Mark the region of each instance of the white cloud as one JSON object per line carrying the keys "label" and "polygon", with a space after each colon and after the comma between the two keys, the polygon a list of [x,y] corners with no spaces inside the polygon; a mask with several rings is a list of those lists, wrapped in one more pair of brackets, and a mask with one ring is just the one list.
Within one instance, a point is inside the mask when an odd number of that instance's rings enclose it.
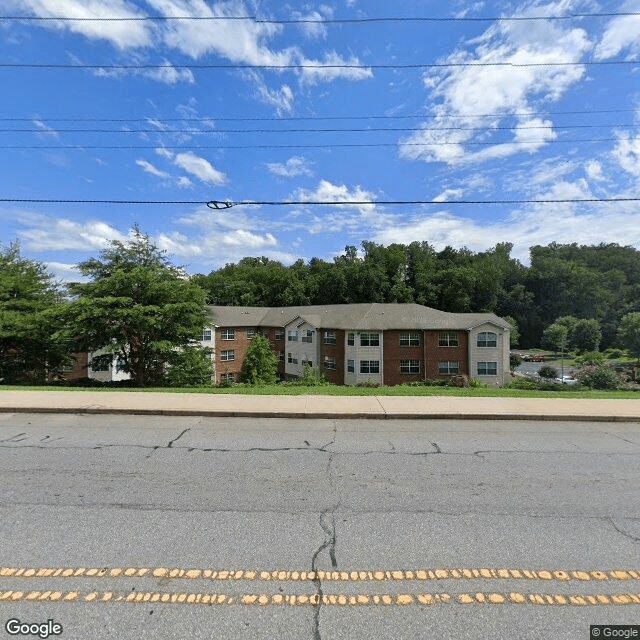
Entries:
{"label": "white cloud", "polygon": [[[595,50],[595,57],[598,61],[612,58],[620,54],[623,50],[628,49],[631,56],[636,58],[640,52],[640,15],[627,15],[613,18],[608,24],[602,37]],[[622,12],[640,12],[640,0],[633,0],[623,4],[618,11]]]}
{"label": "white cloud", "polygon": [[259,235],[243,229],[237,229],[232,232],[221,236],[221,242],[226,245],[245,247],[251,249],[260,249],[264,247],[277,246],[277,240],[270,232],[263,235]]}
{"label": "white cloud", "polygon": [[347,60],[334,51],[325,52],[324,60],[303,59],[299,62],[303,67],[301,71],[302,75],[302,81],[304,84],[311,85],[321,82],[329,82],[338,79],[345,79],[356,81],[372,78],[373,74],[372,70],[363,66],[360,62],[357,57],[352,57]]}
{"label": "white cloud", "polygon": [[299,26],[300,29],[307,38],[314,39],[324,39],[327,35],[326,25],[324,23],[324,17],[317,11],[312,11],[306,15],[299,12],[293,12],[292,19],[304,21]]}
{"label": "white cloud", "polygon": [[464,193],[464,189],[453,189],[449,188],[444,190],[441,194],[433,198],[433,202],[445,202],[452,199],[459,199]]}
{"label": "white cloud", "polygon": [[273,174],[282,177],[289,178],[301,176],[312,176],[313,174],[309,161],[303,157],[297,156],[293,156],[284,163],[267,163],[266,166],[267,170]]}
{"label": "white cloud", "polygon": [[166,60],[164,60],[161,67],[144,71],[144,75],[149,78],[158,81],[171,85],[176,84],[179,82],[185,82],[189,84],[195,84],[195,77],[191,70],[187,68],[178,69]]}
{"label": "white cloud", "polygon": [[585,163],[585,171],[589,179],[595,182],[599,182],[606,179],[603,173],[602,167],[601,163],[596,160],[590,160]]}
{"label": "white cloud", "polygon": [[[422,130],[401,142],[400,153],[404,158],[429,162],[442,162],[452,165],[503,158],[522,152],[533,153],[556,137],[551,121],[511,114],[535,111],[536,100],[553,101],[561,97],[570,86],[582,78],[585,70],[583,65],[550,67],[549,63],[560,60],[577,61],[592,47],[583,29],[563,27],[561,23],[541,20],[529,22],[500,22],[469,43],[474,48],[469,51],[460,49],[441,62],[460,65],[425,76],[425,85],[430,91],[431,111],[434,117]],[[538,15],[545,11],[553,14],[569,8],[562,4],[531,7],[529,12]],[[523,67],[518,64],[538,65]]]}
{"label": "white cloud", "polygon": [[628,173],[640,180],[640,135],[633,138],[618,133],[618,140],[612,154],[617,163]]}
{"label": "white cloud", "polygon": [[19,233],[20,238],[24,239],[26,247],[32,251],[47,251],[78,250],[83,252],[92,249],[100,250],[108,247],[111,240],[127,241],[127,237],[109,224],[95,220],[90,220],[83,222],[77,222],[63,218],[53,219],[40,215],[27,216],[23,221],[27,227]]}
{"label": "white cloud", "polygon": [[156,168],[153,164],[143,159],[136,160],[136,164],[142,168],[145,172],[156,177],[167,179],[170,177],[169,174]]}
{"label": "white cloud", "polygon": [[92,21],[87,19],[112,17],[125,18],[144,17],[138,7],[124,0],[66,0],[62,3],[58,0],[4,0],[2,7],[6,10],[12,9],[20,13],[30,13],[35,16],[45,18],[52,18],[61,16],[81,19],[83,20],[60,21],[50,20],[44,21],[39,25],[61,30],[65,29],[92,39],[107,40],[121,50],[137,47],[146,47],[152,43],[152,33],[149,23],[142,21]]}
{"label": "white cloud", "polygon": [[226,183],[226,176],[214,168],[209,161],[190,152],[176,154],[174,162],[177,166],[204,182],[217,185],[221,185]]}
{"label": "white cloud", "polygon": [[35,117],[32,121],[34,125],[39,131],[39,135],[43,137],[50,137],[58,139],[60,136],[58,132],[54,129],[48,125],[39,118]]}
{"label": "white cloud", "polygon": [[294,95],[292,90],[287,84],[283,84],[279,89],[270,89],[260,74],[254,70],[245,70],[242,74],[244,78],[255,86],[255,98],[266,105],[273,107],[278,115],[284,115],[293,111]]}
{"label": "white cloud", "polygon": [[375,194],[363,189],[358,185],[351,189],[344,185],[336,185],[324,179],[322,179],[314,191],[310,191],[302,189],[298,190],[295,195],[296,200],[304,201],[345,203],[350,202],[359,202],[363,204],[352,204],[338,205],[346,207],[354,208],[362,212],[370,212],[375,209],[375,205],[369,202],[376,199]]}

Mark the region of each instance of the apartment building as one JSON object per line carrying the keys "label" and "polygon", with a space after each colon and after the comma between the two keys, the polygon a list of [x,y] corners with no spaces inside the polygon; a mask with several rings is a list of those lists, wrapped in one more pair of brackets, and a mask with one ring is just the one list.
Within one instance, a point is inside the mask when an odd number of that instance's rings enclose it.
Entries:
{"label": "apartment building", "polygon": [[511,327],[505,320],[491,313],[449,313],[416,304],[371,304],[280,307],[210,307],[212,323],[203,336],[202,344],[214,348],[215,378],[218,383],[223,379],[237,379],[252,338],[258,331],[267,337],[279,359],[278,372],[282,379],[301,377],[305,362],[320,369],[332,383],[349,385],[371,380],[388,386],[406,382],[466,375],[497,386],[505,383],[509,374],[509,335]]}

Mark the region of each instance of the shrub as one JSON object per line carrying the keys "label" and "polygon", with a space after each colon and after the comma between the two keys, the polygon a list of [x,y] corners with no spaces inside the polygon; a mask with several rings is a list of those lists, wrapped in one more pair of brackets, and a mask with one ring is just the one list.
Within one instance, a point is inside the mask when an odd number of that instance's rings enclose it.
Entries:
{"label": "shrub", "polygon": [[539,368],[537,373],[539,377],[544,378],[542,379],[549,380],[554,379],[558,377],[558,372],[555,367],[548,365],[544,365]]}
{"label": "shrub", "polygon": [[588,351],[575,358],[576,363],[583,365],[595,365],[604,364],[606,357],[602,352],[596,351]]}
{"label": "shrub", "polygon": [[359,383],[355,386],[361,387],[376,388],[382,386],[380,382],[375,380],[371,378],[370,378],[365,381]]}
{"label": "shrub", "polygon": [[606,365],[601,363],[599,364],[590,364],[586,365],[577,373],[577,377],[581,384],[594,389],[617,389],[624,386],[625,378]]}
{"label": "shrub", "polygon": [[607,349],[606,354],[609,358],[614,359],[622,357],[624,354],[623,350],[615,348],[609,348],[611,349]]}

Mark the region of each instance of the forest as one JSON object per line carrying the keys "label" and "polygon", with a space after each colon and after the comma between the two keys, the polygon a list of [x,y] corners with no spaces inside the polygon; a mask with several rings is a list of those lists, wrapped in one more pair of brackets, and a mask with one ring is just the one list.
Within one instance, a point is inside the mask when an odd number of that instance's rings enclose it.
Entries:
{"label": "forest", "polygon": [[196,274],[191,280],[205,290],[208,304],[244,306],[279,306],[354,303],[363,302],[416,303],[450,312],[489,312],[515,320],[520,335],[518,346],[526,349],[540,346],[543,331],[557,319],[567,316],[598,321],[601,331],[600,350],[616,344],[616,334],[621,318],[630,312],[640,312],[640,251],[633,247],[614,244],[584,245],[551,243],[547,246],[536,245],[530,248],[530,265],[526,266],[510,255],[513,247],[512,243],[500,243],[488,251],[477,252],[449,247],[437,252],[427,241],[383,246],[366,240],[360,250],[351,244],[331,262],[315,258],[306,262],[301,259],[287,266],[265,257],[247,257],[206,274]]}

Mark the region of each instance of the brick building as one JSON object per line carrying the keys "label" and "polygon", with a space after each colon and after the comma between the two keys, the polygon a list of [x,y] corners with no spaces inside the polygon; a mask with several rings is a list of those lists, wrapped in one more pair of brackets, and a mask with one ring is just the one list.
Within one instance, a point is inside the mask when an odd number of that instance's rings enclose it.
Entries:
{"label": "brick building", "polygon": [[321,370],[331,382],[339,384],[355,384],[371,379],[386,385],[464,375],[477,378],[494,385],[505,384],[509,371],[509,335],[511,327],[506,321],[491,313],[448,313],[416,304],[373,304],[360,304],[286,307],[210,307],[212,326],[204,332],[202,344],[214,348],[215,377],[218,384],[223,378],[236,380],[252,337],[257,331],[266,335],[279,358],[278,372],[282,379],[301,377],[305,361]]}

